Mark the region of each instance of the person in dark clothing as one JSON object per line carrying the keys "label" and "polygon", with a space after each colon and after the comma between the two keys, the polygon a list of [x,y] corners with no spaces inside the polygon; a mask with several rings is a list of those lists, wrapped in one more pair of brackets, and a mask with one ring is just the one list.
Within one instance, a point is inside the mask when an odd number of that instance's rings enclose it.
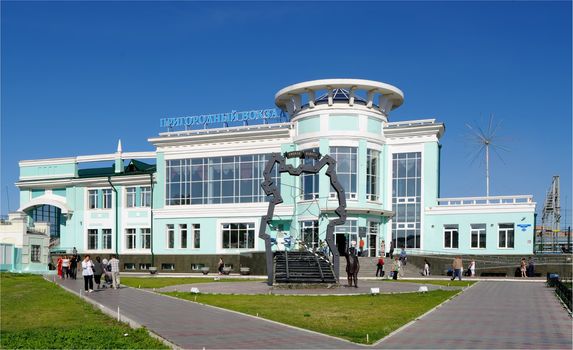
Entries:
{"label": "person in dark clothing", "polygon": [[532,257],[530,257],[528,261],[527,274],[530,277],[534,277],[535,275],[535,267],[534,258]]}
{"label": "person in dark clothing", "polygon": [[383,270],[384,264],[384,260],[382,255],[380,255],[378,260],[377,265],[376,277],[383,277],[384,275],[384,268]]}
{"label": "person in dark clothing", "polygon": [[77,276],[77,266],[79,261],[77,255],[73,255],[70,261],[70,272],[71,278],[75,280]]}
{"label": "person in dark clothing", "polygon": [[93,265],[93,270],[95,283],[97,287],[97,289],[100,289],[101,279],[102,274],[104,273],[103,266],[101,259],[98,255]]}
{"label": "person in dark clothing", "polygon": [[394,241],[391,241],[390,245],[389,256],[390,254],[390,259],[393,259],[394,245]]}

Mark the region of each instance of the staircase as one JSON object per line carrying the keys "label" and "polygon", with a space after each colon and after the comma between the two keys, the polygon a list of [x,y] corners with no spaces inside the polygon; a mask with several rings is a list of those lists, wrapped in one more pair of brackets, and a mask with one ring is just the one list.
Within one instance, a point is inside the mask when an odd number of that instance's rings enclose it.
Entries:
{"label": "staircase", "polygon": [[328,260],[313,253],[308,251],[280,251],[274,253],[274,284],[336,284],[337,282],[332,266]]}

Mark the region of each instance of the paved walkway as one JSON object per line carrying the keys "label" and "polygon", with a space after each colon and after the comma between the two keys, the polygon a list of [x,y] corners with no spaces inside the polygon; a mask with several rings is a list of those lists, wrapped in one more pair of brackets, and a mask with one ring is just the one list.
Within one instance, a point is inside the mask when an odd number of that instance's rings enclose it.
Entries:
{"label": "paved walkway", "polygon": [[[484,349],[497,348],[518,349],[536,349],[541,348],[572,349],[572,320],[557,300],[552,290],[539,283],[509,282],[480,282],[423,317],[415,321],[373,346],[362,346],[327,336],[203,305],[167,297],[147,291],[130,288],[98,291],[85,296],[112,310],[120,309],[120,313],[182,348],[235,349],[283,348],[298,349],[322,348],[326,349],[385,348],[461,348]],[[83,281],[55,280],[77,294],[82,287]],[[228,283],[213,283],[223,288]],[[194,286],[202,289],[201,285]]]}

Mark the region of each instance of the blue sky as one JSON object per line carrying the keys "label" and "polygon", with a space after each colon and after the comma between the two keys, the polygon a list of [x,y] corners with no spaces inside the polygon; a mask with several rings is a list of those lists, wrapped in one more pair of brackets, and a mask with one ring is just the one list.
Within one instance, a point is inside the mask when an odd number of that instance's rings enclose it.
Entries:
{"label": "blue sky", "polygon": [[571,224],[572,116],[571,2],[235,2],[229,3],[175,2],[1,2],[1,214],[18,208],[18,160],[112,153],[121,137],[124,151],[153,150],[147,139],[160,133],[159,119],[166,116],[192,115],[273,107],[274,94],[285,86],[302,81],[327,78],[362,78],[393,84],[405,92],[405,103],[390,116],[391,121],[434,118],[446,124],[442,152],[441,197],[485,195],[484,163],[470,160],[475,146],[468,141],[466,123],[484,124],[491,113],[501,124],[502,144],[511,150],[491,160],[491,195],[533,194],[540,211],[553,175],[561,175],[562,208],[568,212],[566,222]]}

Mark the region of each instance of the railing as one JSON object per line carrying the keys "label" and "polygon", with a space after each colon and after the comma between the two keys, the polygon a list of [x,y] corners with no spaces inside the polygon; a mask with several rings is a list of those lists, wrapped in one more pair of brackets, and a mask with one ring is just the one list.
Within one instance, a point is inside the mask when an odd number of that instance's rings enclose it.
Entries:
{"label": "railing", "polygon": [[564,281],[558,280],[555,284],[556,289],[556,293],[563,302],[568,308],[571,313],[572,310],[572,291],[571,286],[572,282],[570,281]]}
{"label": "railing", "polygon": [[399,122],[391,122],[387,124],[386,128],[392,128],[405,127],[414,126],[431,125],[435,124],[435,119],[421,119],[423,120],[418,120]]}
{"label": "railing", "polygon": [[533,197],[530,195],[517,195],[515,196],[501,196],[479,197],[471,197],[449,198],[437,198],[438,206],[457,206],[488,205],[511,204],[529,204],[533,203]]}

